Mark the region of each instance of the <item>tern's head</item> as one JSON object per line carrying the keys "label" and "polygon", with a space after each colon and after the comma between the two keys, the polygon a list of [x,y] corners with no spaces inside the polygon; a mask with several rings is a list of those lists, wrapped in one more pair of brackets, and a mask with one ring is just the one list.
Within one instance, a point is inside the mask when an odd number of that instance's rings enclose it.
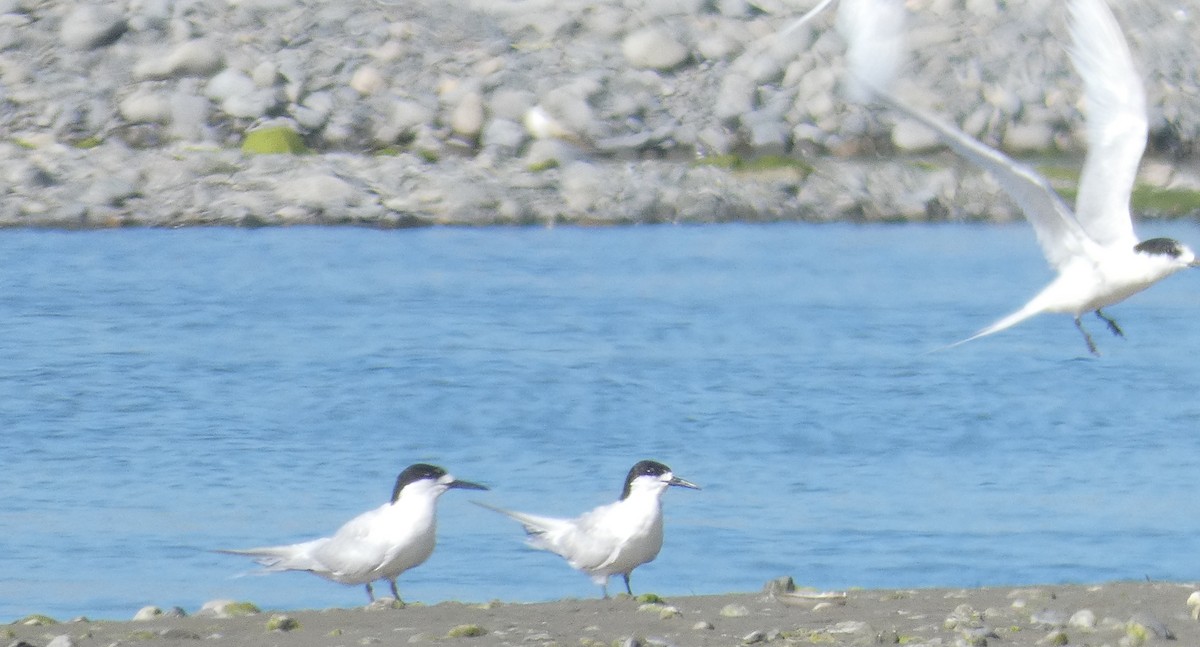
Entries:
{"label": "tern's head", "polygon": [[456,479],[442,468],[437,466],[421,463],[410,466],[400,473],[396,482],[392,497],[393,504],[407,492],[417,492],[430,494],[435,497],[452,488],[484,490],[489,489],[484,486],[474,483]]}
{"label": "tern's head", "polygon": [[1187,246],[1173,239],[1167,238],[1153,238],[1141,242],[1134,247],[1135,251],[1149,256],[1162,258],[1166,262],[1179,268],[1200,266],[1195,253]]}
{"label": "tern's head", "polygon": [[646,491],[660,494],[669,486],[677,486],[695,489],[700,489],[697,485],[675,476],[669,467],[661,463],[650,460],[643,460],[634,465],[628,474],[625,483],[621,499],[626,499],[635,491]]}

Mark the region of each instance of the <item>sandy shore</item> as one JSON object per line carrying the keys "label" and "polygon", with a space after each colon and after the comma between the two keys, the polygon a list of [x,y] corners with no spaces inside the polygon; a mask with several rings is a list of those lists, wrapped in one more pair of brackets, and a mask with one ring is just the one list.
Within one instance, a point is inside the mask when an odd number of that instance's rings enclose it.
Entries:
{"label": "sandy shore", "polygon": [[[19,622],[0,628],[6,644],[48,645],[193,644],[199,639],[226,645],[258,645],[319,646],[427,643],[494,645],[737,645],[741,644],[906,645],[1141,645],[1172,639],[1183,645],[1200,645],[1200,624],[1192,618],[1188,600],[1196,585],[1176,583],[1122,582],[1091,585],[1065,585],[963,589],[855,590],[833,594],[766,592],[672,598],[651,605],[627,596],[610,599],[569,600],[531,604],[447,602],[429,606],[283,611],[269,611],[238,617],[163,617],[138,621],[82,621],[34,625]],[[286,617],[288,630],[269,630]]]}

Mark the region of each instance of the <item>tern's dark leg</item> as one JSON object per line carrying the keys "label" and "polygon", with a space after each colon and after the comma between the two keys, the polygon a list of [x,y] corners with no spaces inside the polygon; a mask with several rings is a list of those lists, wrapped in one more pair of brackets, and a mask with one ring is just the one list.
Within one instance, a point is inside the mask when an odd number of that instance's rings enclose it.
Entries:
{"label": "tern's dark leg", "polygon": [[391,590],[393,594],[395,600],[399,602],[401,599],[398,592],[396,580],[394,579],[390,579],[389,582]]}
{"label": "tern's dark leg", "polygon": [[372,585],[369,581],[365,586],[371,603],[375,601]]}
{"label": "tern's dark leg", "polygon": [[1124,337],[1123,331],[1114,320],[1105,314],[1098,308],[1095,312],[1096,316],[1105,321],[1110,331],[1116,336]]}
{"label": "tern's dark leg", "polygon": [[1100,355],[1091,336],[1083,327],[1080,319],[1077,315],[1074,319],[1075,325],[1084,337],[1089,350],[1093,355],[1098,356]]}
{"label": "tern's dark leg", "polygon": [[608,599],[609,597],[607,590],[607,579],[603,585],[602,583],[602,595],[603,599]]}
{"label": "tern's dark leg", "polygon": [[628,573],[624,573],[623,577],[626,588],[628,594],[632,595],[630,584],[630,577]]}

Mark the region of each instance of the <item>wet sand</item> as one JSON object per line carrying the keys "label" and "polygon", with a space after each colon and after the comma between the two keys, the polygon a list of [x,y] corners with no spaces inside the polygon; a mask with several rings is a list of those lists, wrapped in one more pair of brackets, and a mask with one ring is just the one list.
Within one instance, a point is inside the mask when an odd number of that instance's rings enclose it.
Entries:
{"label": "wet sand", "polygon": [[[1187,604],[1195,584],[1146,582],[1119,582],[1102,584],[1005,587],[970,589],[857,590],[842,592],[766,592],[672,598],[648,604],[627,596],[530,604],[449,602],[433,605],[290,611],[270,610],[234,618],[191,616],[132,621],[76,621],[39,625],[15,623],[0,628],[5,644],[54,645],[176,644],[283,645],[295,647],[419,643],[532,646],[810,644],[835,645],[1141,645],[1173,640],[1182,645],[1200,645],[1200,627]],[[285,616],[293,621],[287,631],[267,629]]]}

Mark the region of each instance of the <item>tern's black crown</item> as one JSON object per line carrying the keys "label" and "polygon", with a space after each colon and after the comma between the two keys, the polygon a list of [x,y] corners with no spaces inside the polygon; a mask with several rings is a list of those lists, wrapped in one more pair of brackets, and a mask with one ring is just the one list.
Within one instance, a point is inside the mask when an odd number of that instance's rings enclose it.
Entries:
{"label": "tern's black crown", "polygon": [[632,482],[638,477],[643,476],[660,477],[672,471],[668,466],[653,460],[643,460],[633,466],[627,476],[621,498],[622,500],[626,498],[630,495]]}
{"label": "tern's black crown", "polygon": [[417,463],[408,467],[400,473],[397,479],[391,500],[395,503],[404,487],[414,482],[426,479],[431,479],[436,480],[448,474],[443,468],[429,464]]}
{"label": "tern's black crown", "polygon": [[1178,258],[1183,253],[1182,246],[1176,240],[1168,238],[1154,238],[1143,241],[1135,246],[1135,251],[1156,255],[1165,255],[1174,258]]}

